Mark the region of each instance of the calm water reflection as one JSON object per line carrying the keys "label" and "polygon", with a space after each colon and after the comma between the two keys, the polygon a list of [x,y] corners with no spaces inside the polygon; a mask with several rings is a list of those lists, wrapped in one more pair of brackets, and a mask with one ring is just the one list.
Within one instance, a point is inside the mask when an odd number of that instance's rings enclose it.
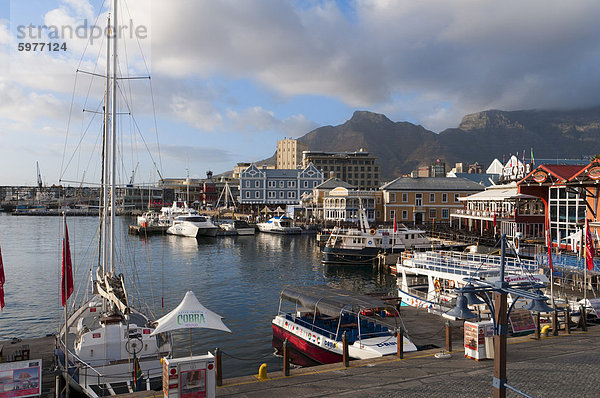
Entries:
{"label": "calm water reflection", "polygon": [[[271,322],[278,309],[280,289],[286,285],[308,285],[324,283],[354,291],[393,293],[395,280],[390,276],[376,271],[322,266],[319,248],[313,236],[278,236],[259,233],[255,236],[208,238],[199,240],[172,236],[152,236],[145,239],[127,235],[126,230],[132,219],[118,218],[118,256],[127,266],[118,265],[117,273],[124,273],[136,307],[145,309],[158,318],[178,305],[187,290],[193,290],[200,302],[208,308],[222,315],[232,334],[209,330],[195,330],[192,337],[194,354],[203,354],[219,346],[224,352],[224,377],[230,377],[257,373],[260,363],[268,363],[269,370],[281,369],[281,360],[273,356]],[[36,337],[55,332],[62,312],[58,296],[61,238],[61,220],[57,217],[32,217],[0,215],[0,239],[6,275],[5,294],[6,306],[0,317],[0,336],[5,337]],[[98,223],[95,218],[72,218],[68,220],[73,256],[76,267],[76,292],[81,299],[89,284],[91,267],[97,263],[97,243],[93,242]],[[189,331],[175,332],[176,355],[189,353]]]}

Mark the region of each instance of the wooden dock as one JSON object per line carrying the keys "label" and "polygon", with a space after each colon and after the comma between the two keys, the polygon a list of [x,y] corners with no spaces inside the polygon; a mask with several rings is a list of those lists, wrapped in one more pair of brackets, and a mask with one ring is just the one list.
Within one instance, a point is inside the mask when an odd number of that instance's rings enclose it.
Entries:
{"label": "wooden dock", "polygon": [[17,338],[10,340],[6,340],[0,341],[1,347],[2,363],[7,362],[38,359],[42,359],[42,397],[55,397],[55,359],[54,355],[55,341],[55,336],[48,336],[39,338],[25,339],[22,340]]}

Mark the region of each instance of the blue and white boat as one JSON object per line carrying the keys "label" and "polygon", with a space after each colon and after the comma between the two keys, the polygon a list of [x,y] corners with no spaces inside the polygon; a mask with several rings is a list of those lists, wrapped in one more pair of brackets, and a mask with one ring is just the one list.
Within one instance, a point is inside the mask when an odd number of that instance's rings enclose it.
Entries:
{"label": "blue and white boat", "polygon": [[302,231],[302,229],[293,225],[293,220],[285,215],[283,216],[279,216],[273,217],[266,222],[257,224],[259,231],[268,233],[287,234],[300,234]]}

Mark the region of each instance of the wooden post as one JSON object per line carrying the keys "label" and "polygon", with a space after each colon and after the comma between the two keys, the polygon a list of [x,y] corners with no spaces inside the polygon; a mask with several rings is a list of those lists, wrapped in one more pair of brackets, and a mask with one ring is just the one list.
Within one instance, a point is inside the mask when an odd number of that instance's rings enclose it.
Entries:
{"label": "wooden post", "polygon": [[500,293],[495,293],[495,302],[494,304],[496,312],[495,316],[497,329],[494,335],[494,367],[493,390],[493,398],[506,398],[506,388],[505,384],[507,380],[506,363],[507,365],[507,335],[508,331],[507,310],[507,293],[502,292]]}
{"label": "wooden post", "polygon": [[582,331],[587,331],[587,316],[585,311],[585,307],[586,306],[582,305],[580,307],[580,317],[581,327]]}
{"label": "wooden post", "polygon": [[565,320],[565,330],[567,334],[570,334],[570,314],[568,306],[567,307],[565,310],[565,316],[564,314]]}
{"label": "wooden post", "polygon": [[452,337],[451,333],[452,333],[451,325],[449,320],[447,320],[445,326],[446,324],[446,350],[447,352],[451,352],[452,350]]}
{"label": "wooden post", "polygon": [[288,340],[287,337],[283,343],[283,366],[284,376],[287,376],[286,377],[290,375],[290,362],[289,353]]}
{"label": "wooden post", "polygon": [[344,331],[342,336],[343,346],[343,362],[345,367],[349,367],[349,362],[348,343],[348,336],[346,332],[347,331]]}
{"label": "wooden post", "polygon": [[220,349],[216,347],[215,352],[215,358],[216,378],[216,385],[218,386],[222,386],[222,353]]}
{"label": "wooden post", "polygon": [[540,335],[541,326],[540,323],[541,321],[539,312],[538,311],[535,315],[536,328],[535,333],[535,338],[536,340],[540,340],[541,336]]}
{"label": "wooden post", "polygon": [[559,323],[558,320],[558,314],[556,310],[556,309],[553,311],[552,322],[553,336],[558,336]]}
{"label": "wooden post", "polygon": [[404,355],[403,338],[403,336],[404,332],[402,328],[399,328],[397,332],[397,353],[398,359],[403,359]]}

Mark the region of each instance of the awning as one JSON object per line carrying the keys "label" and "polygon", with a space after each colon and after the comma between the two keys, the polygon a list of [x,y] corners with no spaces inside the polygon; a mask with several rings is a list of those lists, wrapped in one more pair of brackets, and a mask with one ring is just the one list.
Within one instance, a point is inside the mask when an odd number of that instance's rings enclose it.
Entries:
{"label": "awning", "polygon": [[364,309],[369,309],[390,307],[390,305],[381,300],[376,298],[326,286],[293,286],[295,287],[285,287],[281,293],[282,298],[312,311],[316,310],[322,314],[334,317],[339,316],[342,310],[349,312],[357,313]]}

